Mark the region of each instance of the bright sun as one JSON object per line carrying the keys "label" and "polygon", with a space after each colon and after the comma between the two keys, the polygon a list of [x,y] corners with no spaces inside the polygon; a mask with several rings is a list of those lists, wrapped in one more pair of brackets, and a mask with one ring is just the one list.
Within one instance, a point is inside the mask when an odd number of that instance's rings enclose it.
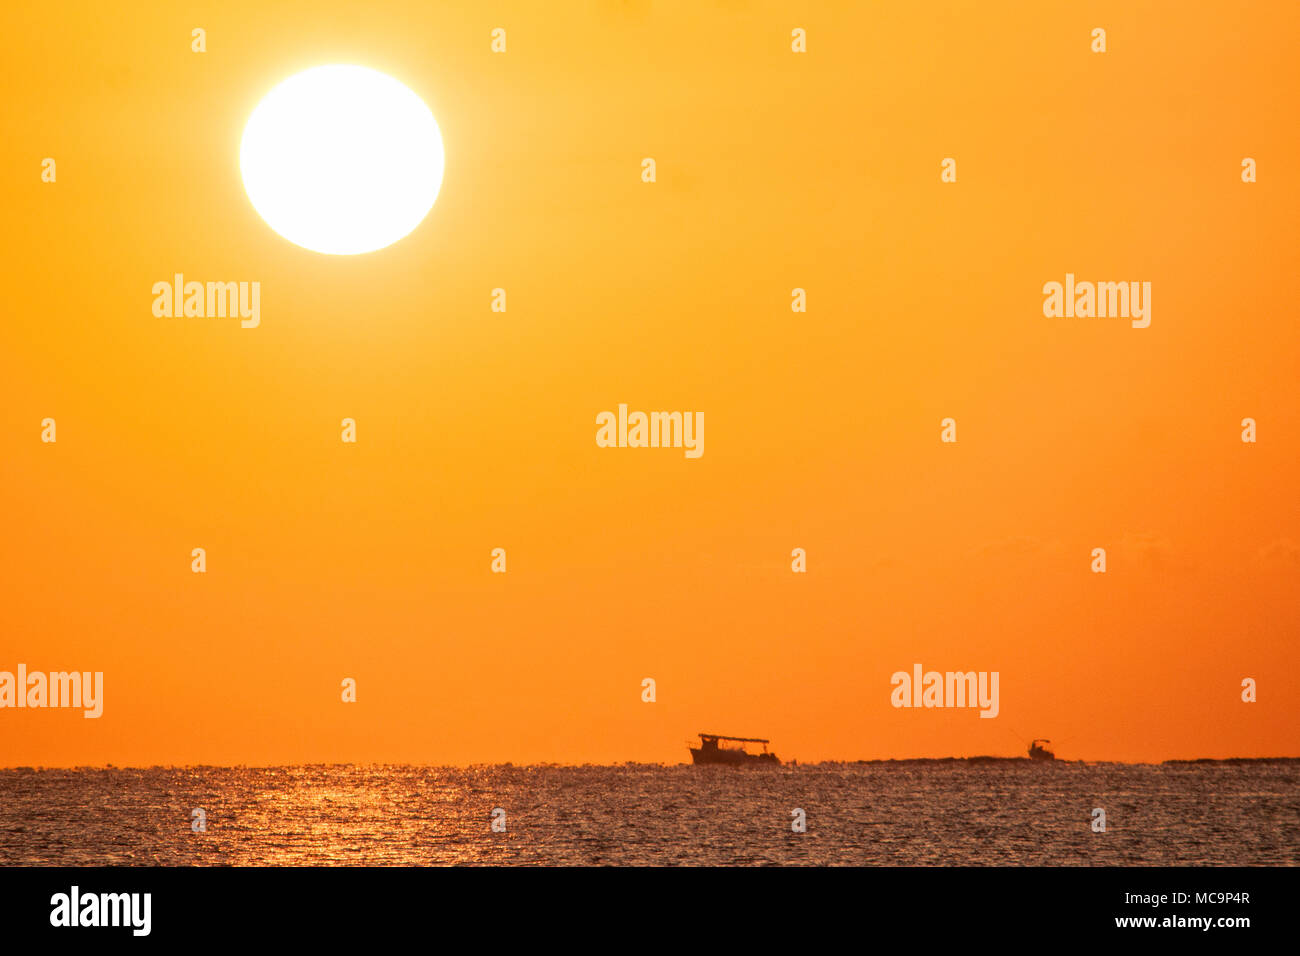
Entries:
{"label": "bright sun", "polygon": [[355,65],[328,65],[309,69],[285,80],[269,92],[254,111],[245,128],[240,149],[240,167],[245,189],[255,209],[278,235],[315,252],[346,255],[369,252],[389,245],[410,233],[422,221],[437,198],[444,170],[444,152],[439,128],[429,109],[413,91],[386,74]]}

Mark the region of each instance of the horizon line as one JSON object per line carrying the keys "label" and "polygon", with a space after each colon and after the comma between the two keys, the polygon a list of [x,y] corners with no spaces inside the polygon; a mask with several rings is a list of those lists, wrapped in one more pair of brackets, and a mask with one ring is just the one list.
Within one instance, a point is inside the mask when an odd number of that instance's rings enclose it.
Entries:
{"label": "horizon line", "polygon": [[[615,763],[513,762],[451,764],[414,762],[366,762],[348,761],[253,764],[212,764],[208,763],[129,765],[101,764],[35,765],[29,764],[0,766],[0,772],[20,770],[33,771],[66,770],[242,769],[251,770],[321,767],[359,768],[374,767],[412,767],[442,769],[469,769],[485,767],[499,768],[504,767],[520,768],[541,767],[555,768],[680,767],[697,766],[687,761],[672,763],[629,760]],[[1035,765],[1063,764],[1084,765],[1158,766],[1203,763],[1255,763],[1300,762],[1300,756],[1171,758],[1160,761],[1090,760],[1057,758],[1050,761],[1036,761],[1024,756],[974,755],[969,756],[831,759],[811,762],[783,761],[778,765],[784,767],[817,767],[831,765],[861,764],[983,762],[990,761],[1023,763]]]}

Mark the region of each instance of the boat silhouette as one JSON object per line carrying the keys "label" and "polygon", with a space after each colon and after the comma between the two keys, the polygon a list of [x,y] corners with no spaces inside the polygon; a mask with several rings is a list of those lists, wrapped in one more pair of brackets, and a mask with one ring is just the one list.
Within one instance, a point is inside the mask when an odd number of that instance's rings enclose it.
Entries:
{"label": "boat silhouette", "polygon": [[1042,738],[1037,738],[1031,741],[1028,753],[1029,759],[1035,761],[1056,761],[1055,753],[1038,744],[1050,744],[1052,741]]}
{"label": "boat silhouette", "polygon": [[[761,738],[746,738],[700,732],[699,735],[701,743],[699,747],[689,747],[694,764],[751,765],[779,766],[780,762],[774,753],[768,753],[767,746],[770,740]],[[762,745],[762,753],[751,753],[746,751],[744,745],[752,743]],[[721,745],[722,741],[741,744],[739,747],[725,747]]]}

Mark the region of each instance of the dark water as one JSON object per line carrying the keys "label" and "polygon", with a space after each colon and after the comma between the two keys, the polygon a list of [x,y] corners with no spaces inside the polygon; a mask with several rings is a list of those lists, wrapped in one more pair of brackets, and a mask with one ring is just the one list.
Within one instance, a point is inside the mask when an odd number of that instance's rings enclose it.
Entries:
{"label": "dark water", "polygon": [[[150,768],[146,769],[0,770],[0,864],[691,864],[1065,864],[1285,864],[1300,863],[1300,763],[1168,766],[1099,764],[974,766],[959,764],[823,765],[767,769],[678,766],[429,768],[419,767]],[[506,833],[492,833],[489,821],[496,806],[506,810]],[[1090,826],[1095,806],[1107,811],[1107,832],[1094,834]],[[791,832],[793,808],[806,811],[807,833]],[[192,808],[207,812],[207,831],[191,831]]]}

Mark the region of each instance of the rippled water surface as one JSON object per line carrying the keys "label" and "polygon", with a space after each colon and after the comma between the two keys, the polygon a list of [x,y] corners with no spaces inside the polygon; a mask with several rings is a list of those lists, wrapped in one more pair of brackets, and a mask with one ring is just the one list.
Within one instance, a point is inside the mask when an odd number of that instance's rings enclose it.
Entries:
{"label": "rippled water surface", "polygon": [[[901,764],[797,766],[772,769],[677,766],[448,768],[316,766],[274,768],[0,769],[0,864],[318,865],[325,864],[976,864],[1295,864],[1300,861],[1300,764],[1138,766],[1109,764],[1035,765]],[[506,811],[507,833],[491,833],[490,818],[495,806]],[[1106,810],[1107,832],[1091,832],[1092,808]],[[807,833],[791,832],[791,810],[806,811]],[[191,832],[191,809],[207,812],[207,831]]]}

